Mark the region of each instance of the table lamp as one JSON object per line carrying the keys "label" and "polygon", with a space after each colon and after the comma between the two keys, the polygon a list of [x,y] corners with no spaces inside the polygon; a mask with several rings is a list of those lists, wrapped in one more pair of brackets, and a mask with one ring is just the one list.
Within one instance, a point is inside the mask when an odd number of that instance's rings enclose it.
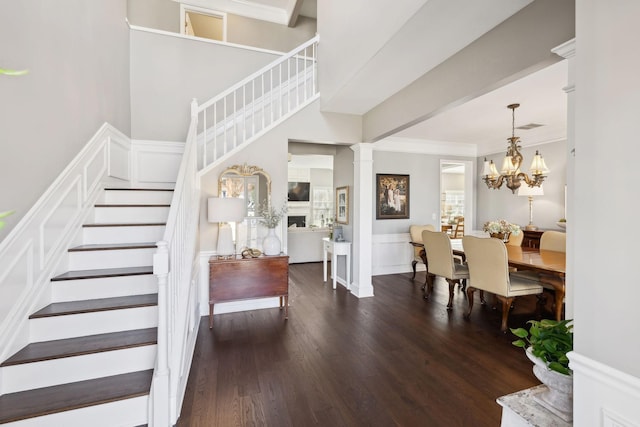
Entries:
{"label": "table lamp", "polygon": [[219,258],[227,259],[235,255],[235,246],[233,240],[231,227],[229,222],[238,222],[243,220],[245,215],[245,200],[241,198],[218,198],[208,198],[208,222],[213,223],[218,223],[219,227],[217,245],[216,251]]}
{"label": "table lamp", "polygon": [[536,230],[539,228],[533,224],[533,196],[540,196],[544,195],[543,189],[541,186],[537,187],[530,187],[524,183],[518,188],[518,196],[527,196],[529,203],[529,224],[523,228],[526,230]]}

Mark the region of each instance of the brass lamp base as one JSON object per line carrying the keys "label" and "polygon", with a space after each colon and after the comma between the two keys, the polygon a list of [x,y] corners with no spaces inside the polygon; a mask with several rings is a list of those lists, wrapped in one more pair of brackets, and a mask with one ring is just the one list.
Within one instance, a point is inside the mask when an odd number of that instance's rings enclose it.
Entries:
{"label": "brass lamp base", "polygon": [[538,227],[532,224],[529,224],[523,228],[526,230],[529,231],[534,231],[538,230]]}

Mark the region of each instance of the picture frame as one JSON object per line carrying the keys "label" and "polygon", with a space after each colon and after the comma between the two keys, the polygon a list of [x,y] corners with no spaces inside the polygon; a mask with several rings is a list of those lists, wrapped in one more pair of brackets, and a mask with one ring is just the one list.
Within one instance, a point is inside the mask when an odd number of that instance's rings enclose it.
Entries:
{"label": "picture frame", "polygon": [[341,187],[336,187],[336,222],[339,224],[343,224],[347,225],[349,222],[349,186],[345,186]]}
{"label": "picture frame", "polygon": [[375,200],[376,210],[376,219],[380,220],[387,219],[408,219],[410,211],[410,176],[397,174],[376,174],[376,196]]}

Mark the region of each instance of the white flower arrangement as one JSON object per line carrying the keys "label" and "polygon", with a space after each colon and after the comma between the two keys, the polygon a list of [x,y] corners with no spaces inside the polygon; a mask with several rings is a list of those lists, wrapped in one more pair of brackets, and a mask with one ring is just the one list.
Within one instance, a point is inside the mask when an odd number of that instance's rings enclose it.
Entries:
{"label": "white flower arrangement", "polygon": [[493,234],[501,233],[502,234],[509,233],[514,235],[518,235],[521,231],[520,226],[508,222],[508,221],[502,219],[495,221],[488,221],[484,223],[483,227],[483,231]]}
{"label": "white flower arrangement", "polygon": [[258,218],[259,216],[258,222],[268,228],[273,228],[277,227],[281,220],[287,213],[287,207],[286,203],[279,209],[277,210],[266,201],[259,204],[256,211]]}

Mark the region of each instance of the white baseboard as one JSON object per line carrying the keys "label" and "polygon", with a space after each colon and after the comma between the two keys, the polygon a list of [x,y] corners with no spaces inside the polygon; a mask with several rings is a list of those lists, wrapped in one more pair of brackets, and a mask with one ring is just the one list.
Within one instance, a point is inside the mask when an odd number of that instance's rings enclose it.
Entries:
{"label": "white baseboard", "polygon": [[575,352],[570,352],[569,356],[574,378],[574,416],[573,425],[580,426],[627,427],[635,427],[640,426],[640,378],[625,373]]}

